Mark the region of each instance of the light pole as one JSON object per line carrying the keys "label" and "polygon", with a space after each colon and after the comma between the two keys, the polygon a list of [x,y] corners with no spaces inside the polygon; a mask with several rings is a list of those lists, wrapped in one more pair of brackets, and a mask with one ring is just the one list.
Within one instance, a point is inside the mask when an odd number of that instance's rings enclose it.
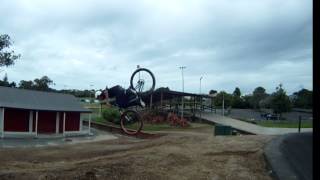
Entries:
{"label": "light pole", "polygon": [[[201,117],[202,109],[202,98],[201,96],[200,98],[200,102],[201,100],[200,105],[200,121],[202,121]],[[199,91],[200,97],[201,95],[201,81],[203,77],[201,75],[200,80],[200,86]]]}
{"label": "light pole", "polygon": [[223,91],[223,95],[222,108],[222,114],[224,118],[224,93]]}
{"label": "light pole", "polygon": [[199,94],[201,94],[201,82],[203,78],[201,75],[200,79],[200,83]]}
{"label": "light pole", "polygon": [[[92,94],[91,92],[90,95],[90,100],[91,98],[90,102],[94,102],[93,101],[92,97],[93,99]],[[93,92],[91,91],[93,90],[94,93],[94,90],[92,89],[93,85],[94,84],[90,84],[91,90],[89,91]]]}
{"label": "light pole", "polygon": [[[184,66],[180,66],[182,67],[178,67],[181,69],[182,77],[182,91],[184,94],[184,78],[183,69],[187,68]],[[181,120],[183,118],[184,104],[184,96],[182,96],[182,109],[181,113],[182,111],[181,116]]]}

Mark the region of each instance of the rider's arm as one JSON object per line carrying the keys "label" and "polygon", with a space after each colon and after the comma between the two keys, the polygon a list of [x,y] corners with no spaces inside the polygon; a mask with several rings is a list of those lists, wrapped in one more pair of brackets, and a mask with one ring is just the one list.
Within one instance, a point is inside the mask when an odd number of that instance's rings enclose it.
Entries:
{"label": "rider's arm", "polygon": [[111,105],[115,105],[116,101],[116,100],[115,96],[114,98],[110,98],[108,94],[108,91],[105,92],[105,96],[106,98],[105,99],[106,103]]}

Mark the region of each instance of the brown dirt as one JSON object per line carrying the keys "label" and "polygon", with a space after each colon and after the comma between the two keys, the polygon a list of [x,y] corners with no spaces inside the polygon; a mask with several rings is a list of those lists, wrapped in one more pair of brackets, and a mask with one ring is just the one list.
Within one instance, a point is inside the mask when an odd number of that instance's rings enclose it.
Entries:
{"label": "brown dirt", "polygon": [[137,140],[130,138],[122,137],[116,140],[104,141],[69,145],[35,148],[7,149],[0,149],[0,179],[161,179],[226,179],[230,180],[234,179],[238,180],[257,179],[271,179],[266,170],[266,165],[263,155],[263,146],[272,138],[269,136],[256,136],[252,135],[244,136],[221,136],[213,137],[210,130],[204,130],[200,132],[191,131],[167,132],[168,134],[157,139],[147,140]]}

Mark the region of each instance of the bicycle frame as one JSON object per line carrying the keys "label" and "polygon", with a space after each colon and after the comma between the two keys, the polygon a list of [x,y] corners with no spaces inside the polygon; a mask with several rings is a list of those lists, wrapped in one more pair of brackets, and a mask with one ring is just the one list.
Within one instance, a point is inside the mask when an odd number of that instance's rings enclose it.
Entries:
{"label": "bicycle frame", "polygon": [[[143,122],[136,108],[136,110],[130,109],[130,107],[137,106],[135,107],[139,106],[143,108],[145,107],[144,103],[141,98],[142,93],[152,93],[155,87],[155,79],[153,74],[150,70],[143,68],[138,68],[132,75],[130,79],[130,89],[134,90],[137,96],[137,97],[129,100],[129,98],[127,103],[122,103],[122,99],[119,99],[118,105],[117,102],[109,102],[111,96],[111,98],[115,97],[116,99],[122,95],[118,93],[115,92],[118,90],[122,90],[121,86],[117,85],[120,87],[115,86],[115,88],[111,88],[111,92],[107,87],[105,90],[101,90],[101,94],[97,97],[100,101],[105,101],[105,103],[109,103],[117,108],[120,114],[120,124],[123,131],[127,134],[132,135],[136,134],[140,132],[143,126]],[[150,81],[145,81],[144,79],[140,77],[140,71],[147,72],[149,77],[151,77],[152,81],[151,88],[147,90],[143,91],[145,87],[145,83]],[[136,73],[139,73],[139,78],[136,85],[132,82],[134,82],[134,78]],[[135,129],[131,126],[129,126],[134,124],[138,125],[135,128]],[[134,102],[138,100],[139,100],[140,98],[140,102]],[[127,96],[131,98],[129,93]],[[125,89],[124,94],[126,95],[126,91]]]}
{"label": "bicycle frame", "polygon": [[137,85],[135,88],[136,90],[137,88],[140,93],[143,89],[144,85],[144,83],[145,83],[143,79],[139,79],[138,83],[137,81]]}

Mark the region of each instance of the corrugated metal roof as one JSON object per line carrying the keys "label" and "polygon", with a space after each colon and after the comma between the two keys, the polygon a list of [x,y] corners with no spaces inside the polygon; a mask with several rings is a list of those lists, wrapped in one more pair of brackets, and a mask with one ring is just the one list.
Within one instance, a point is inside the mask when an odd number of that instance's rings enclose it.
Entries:
{"label": "corrugated metal roof", "polygon": [[47,92],[31,90],[22,89],[5,87],[0,87],[0,107],[14,108],[25,109],[39,110],[58,111],[82,112],[91,112],[90,110],[83,108],[74,96],[66,94],[58,93]]}

